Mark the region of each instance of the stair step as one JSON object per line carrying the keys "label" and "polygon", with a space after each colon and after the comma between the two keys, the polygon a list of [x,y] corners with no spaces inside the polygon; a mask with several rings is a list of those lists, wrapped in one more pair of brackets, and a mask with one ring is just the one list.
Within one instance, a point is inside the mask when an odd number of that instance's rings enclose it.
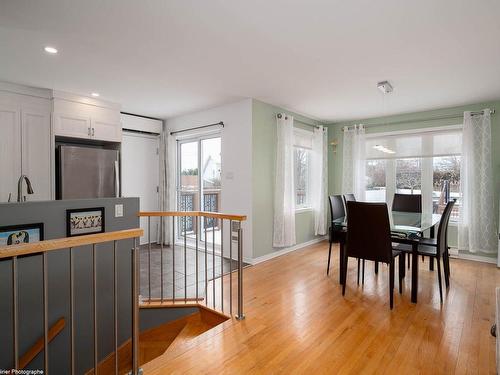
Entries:
{"label": "stair step", "polygon": [[197,337],[228,319],[220,314],[216,314],[210,310],[200,309],[200,313],[192,316],[184,327],[162,356],[162,360],[173,358],[181,354],[191,347],[194,344]]}

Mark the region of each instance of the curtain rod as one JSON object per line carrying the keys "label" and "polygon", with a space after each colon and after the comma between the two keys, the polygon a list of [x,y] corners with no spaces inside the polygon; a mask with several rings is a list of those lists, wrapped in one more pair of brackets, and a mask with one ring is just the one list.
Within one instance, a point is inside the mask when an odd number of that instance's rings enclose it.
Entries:
{"label": "curtain rod", "polygon": [[[450,119],[459,118],[463,118],[463,111],[462,113],[445,115],[437,116],[432,116],[424,118],[420,118],[404,120],[396,121],[390,121],[381,123],[363,124],[362,121],[359,121],[363,126],[368,127],[376,127],[388,125],[404,124],[408,123],[425,122],[430,121]],[[480,115],[484,114],[484,110],[479,111],[471,111],[471,115]],[[490,116],[496,113],[496,109],[490,109]]]}
{"label": "curtain rod", "polygon": [[206,125],[190,128],[180,130],[176,131],[170,132],[170,135],[172,135],[188,131],[200,129],[215,126],[219,126],[224,127],[224,125],[223,121],[219,121],[221,122]]}
{"label": "curtain rod", "polygon": [[[296,121],[305,125],[317,128],[318,129],[321,127],[318,125],[313,124],[302,121],[296,118],[294,118],[294,121]],[[283,115],[282,113],[279,113],[275,116],[279,119],[281,119]]]}

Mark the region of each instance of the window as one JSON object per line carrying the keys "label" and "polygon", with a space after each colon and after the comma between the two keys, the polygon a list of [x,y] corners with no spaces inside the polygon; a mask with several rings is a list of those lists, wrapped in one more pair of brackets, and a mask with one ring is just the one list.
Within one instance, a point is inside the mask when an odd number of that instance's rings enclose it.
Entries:
{"label": "window", "polygon": [[368,160],[366,164],[366,174],[367,178],[366,193],[366,200],[373,202],[386,202],[386,160]]}
{"label": "window", "polygon": [[304,208],[310,206],[309,197],[309,175],[310,151],[306,149],[298,147],[295,147],[294,152],[294,169],[295,186],[296,208]]}
{"label": "window", "polygon": [[294,161],[295,199],[296,209],[303,209],[311,207],[310,190],[310,171],[312,140],[312,132],[297,128],[294,131]]}
{"label": "window", "polygon": [[451,220],[458,220],[460,183],[460,173],[462,129],[458,126],[453,126],[438,129],[396,133],[383,136],[379,135],[367,136],[366,143],[366,200],[368,201],[392,203],[394,193],[411,194],[422,194],[423,207],[427,212],[442,213],[448,199],[458,199],[453,211]]}

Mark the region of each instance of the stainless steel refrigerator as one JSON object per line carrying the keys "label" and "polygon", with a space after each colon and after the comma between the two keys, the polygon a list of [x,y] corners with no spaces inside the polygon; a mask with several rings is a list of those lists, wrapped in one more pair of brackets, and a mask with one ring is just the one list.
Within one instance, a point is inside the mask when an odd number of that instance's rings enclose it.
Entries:
{"label": "stainless steel refrigerator", "polygon": [[60,145],[58,149],[58,199],[102,198],[107,197],[118,197],[120,193],[119,179],[119,152],[114,150],[99,148],[76,146]]}

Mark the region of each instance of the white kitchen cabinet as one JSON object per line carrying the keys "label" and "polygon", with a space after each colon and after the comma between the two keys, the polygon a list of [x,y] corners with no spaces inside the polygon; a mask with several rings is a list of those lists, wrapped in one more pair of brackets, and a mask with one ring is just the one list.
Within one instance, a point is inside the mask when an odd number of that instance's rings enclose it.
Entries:
{"label": "white kitchen cabinet", "polygon": [[121,126],[120,121],[110,121],[95,119],[91,119],[91,135],[92,139],[99,140],[114,142],[121,142],[122,138],[122,130]]}
{"label": "white kitchen cabinet", "polygon": [[52,176],[51,178],[52,153],[50,109],[50,103],[48,103],[47,108],[42,109],[38,108],[23,108],[21,111],[21,148],[22,152],[21,161],[21,169],[22,173],[28,176],[32,184],[34,190],[34,194],[29,196],[29,200],[48,200],[51,196]]}
{"label": "white kitchen cabinet", "polygon": [[121,142],[122,136],[122,129],[120,119],[120,106],[115,104],[83,97],[79,97],[72,94],[57,92],[55,90],[53,102],[53,121],[54,135],[59,136],[100,141],[117,142]]}
{"label": "white kitchen cabinet", "polygon": [[[34,194],[27,196],[28,200],[47,200],[51,198],[52,176],[52,164],[51,111],[51,104],[49,98],[40,98],[30,95],[24,95],[0,90],[0,203],[8,200],[10,193],[12,202],[17,199],[17,184],[19,177],[23,174],[27,175],[32,183]],[[26,195],[26,184],[23,184],[23,194]]]}
{"label": "white kitchen cabinet", "polygon": [[20,115],[20,109],[15,107],[0,104],[0,202],[6,202],[11,194],[13,201],[16,197],[17,181],[20,175],[21,169],[21,138]]}
{"label": "white kitchen cabinet", "polygon": [[59,136],[63,136],[77,138],[91,138],[91,128],[90,117],[86,116],[79,116],[75,114],[57,113],[55,112],[53,117],[54,125],[54,131],[55,135]]}

